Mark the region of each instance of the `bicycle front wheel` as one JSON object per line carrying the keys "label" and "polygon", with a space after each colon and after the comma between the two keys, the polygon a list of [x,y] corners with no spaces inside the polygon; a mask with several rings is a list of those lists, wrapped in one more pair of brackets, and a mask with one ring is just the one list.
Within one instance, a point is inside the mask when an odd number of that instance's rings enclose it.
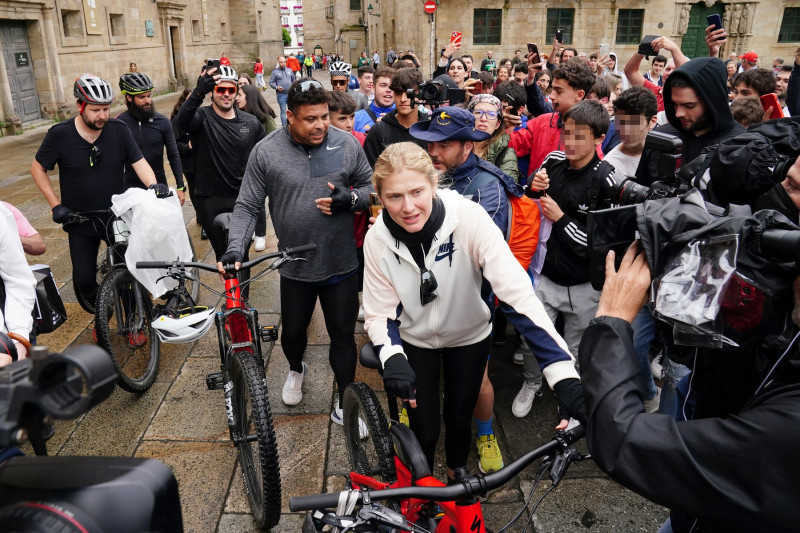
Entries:
{"label": "bicycle front wheel", "polygon": [[[389,434],[387,420],[374,392],[365,383],[353,382],[345,389],[343,399],[343,422],[347,447],[353,471],[390,483],[396,480],[396,471],[395,467],[392,440]],[[370,434],[362,440],[359,418],[366,424]]]}
{"label": "bicycle front wheel", "polygon": [[102,282],[97,300],[96,325],[98,344],[110,353],[119,376],[119,384],[125,391],[140,393],[146,391],[155,380],[159,361],[160,347],[156,332],[151,328],[152,316],[152,301],[150,295],[135,279],[128,269],[119,268],[112,271]]}
{"label": "bicycle front wheel", "polygon": [[281,506],[281,485],[277,445],[269,403],[264,370],[256,362],[254,355],[248,352],[237,352],[231,357],[229,365],[233,387],[231,392],[233,425],[232,438],[238,450],[246,490],[255,522],[260,529],[267,530],[279,523]]}

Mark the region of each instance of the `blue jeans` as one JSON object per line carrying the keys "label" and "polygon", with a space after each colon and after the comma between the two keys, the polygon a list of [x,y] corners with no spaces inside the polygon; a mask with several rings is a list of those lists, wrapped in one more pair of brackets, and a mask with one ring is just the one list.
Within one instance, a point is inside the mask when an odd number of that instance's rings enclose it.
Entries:
{"label": "blue jeans", "polygon": [[282,125],[287,125],[287,120],[286,115],[288,94],[284,93],[280,93],[276,93],[277,99],[280,109],[280,116]]}
{"label": "blue jeans", "polygon": [[650,346],[655,336],[655,319],[652,315],[647,307],[643,307],[637,315],[632,323],[633,333],[633,343],[639,368],[639,383],[645,399],[649,400],[655,397],[657,393],[657,389],[652,374],[650,366],[649,354]]}
{"label": "blue jeans", "polygon": [[666,355],[662,364],[666,364],[664,383],[659,406],[658,413],[671,415],[679,420],[683,420],[683,416],[678,416],[679,408],[680,403],[677,390],[679,383],[686,379],[690,372],[689,368],[683,365],[673,362]]}

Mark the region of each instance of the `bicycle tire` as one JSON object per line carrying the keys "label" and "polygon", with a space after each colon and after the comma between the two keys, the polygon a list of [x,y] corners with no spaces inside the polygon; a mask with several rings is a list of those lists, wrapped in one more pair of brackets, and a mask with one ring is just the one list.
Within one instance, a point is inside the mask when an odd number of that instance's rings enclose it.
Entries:
{"label": "bicycle tire", "polygon": [[[253,354],[243,351],[234,353],[229,362],[229,368],[232,384],[232,415],[234,419],[234,435],[246,491],[255,523],[262,530],[268,530],[279,523],[281,508],[281,484],[277,443],[272,420],[264,371],[257,363]],[[256,438],[246,441],[243,437],[252,436],[254,431]]]}
{"label": "bicycle tire", "polygon": [[[188,273],[195,281],[186,280],[187,289],[193,301],[197,304],[200,290],[200,282],[199,284],[200,270],[196,267],[188,269]],[[192,262],[197,262],[198,260],[195,248],[190,236],[187,234],[192,254]]]}
{"label": "bicycle tire", "polygon": [[[117,268],[107,275],[100,287],[95,323],[99,345],[110,353],[119,377],[119,386],[129,392],[140,393],[149,389],[156,377],[160,354],[160,343],[156,332],[151,326],[153,312],[151,296],[126,268]],[[142,329],[134,333],[141,335],[141,345],[131,346],[129,336],[131,326],[142,317]],[[135,291],[140,291],[142,306],[135,304]]]}
{"label": "bicycle tire", "polygon": [[[383,411],[372,389],[364,383],[353,382],[345,389],[343,399],[343,422],[348,453],[353,471],[362,474],[390,483],[396,481],[396,471],[395,467],[392,440],[389,434],[388,423]],[[359,427],[359,417],[366,423],[370,434],[365,439],[361,438]]]}

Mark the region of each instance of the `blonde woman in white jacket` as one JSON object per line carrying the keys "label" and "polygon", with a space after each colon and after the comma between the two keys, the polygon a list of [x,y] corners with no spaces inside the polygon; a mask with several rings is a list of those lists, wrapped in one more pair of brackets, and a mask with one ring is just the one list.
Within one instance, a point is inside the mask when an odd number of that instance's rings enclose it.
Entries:
{"label": "blonde woman in white jacket", "polygon": [[482,278],[488,280],[510,322],[522,333],[537,356],[544,376],[558,396],[562,420],[558,427],[566,427],[566,418],[586,419],[583,396],[573,359],[535,295],[530,280],[509,249],[501,233],[482,207],[454,191],[437,189],[438,175],[426,151],[409,142],[390,145],[377,160],[372,181],[385,209],[365,238],[364,325],[382,360],[385,389],[408,402],[410,424],[431,466],[439,433],[440,365],[444,373],[445,452],[449,479],[456,468],[465,467],[471,441],[471,416],[479,391],[490,348],[492,299],[486,290],[482,295]]}

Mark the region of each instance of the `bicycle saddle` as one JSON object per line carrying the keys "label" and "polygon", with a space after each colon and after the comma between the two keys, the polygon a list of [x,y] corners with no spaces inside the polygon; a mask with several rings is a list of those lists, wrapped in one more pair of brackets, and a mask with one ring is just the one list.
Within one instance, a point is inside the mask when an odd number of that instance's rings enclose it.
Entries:
{"label": "bicycle saddle", "polygon": [[230,227],[232,213],[228,212],[229,213],[222,213],[218,215],[214,218],[213,225],[216,228],[226,233],[226,235]]}
{"label": "bicycle saddle", "polygon": [[374,348],[374,344],[371,342],[367,342],[361,349],[359,359],[362,366],[372,369],[382,370],[382,366],[377,352]]}

